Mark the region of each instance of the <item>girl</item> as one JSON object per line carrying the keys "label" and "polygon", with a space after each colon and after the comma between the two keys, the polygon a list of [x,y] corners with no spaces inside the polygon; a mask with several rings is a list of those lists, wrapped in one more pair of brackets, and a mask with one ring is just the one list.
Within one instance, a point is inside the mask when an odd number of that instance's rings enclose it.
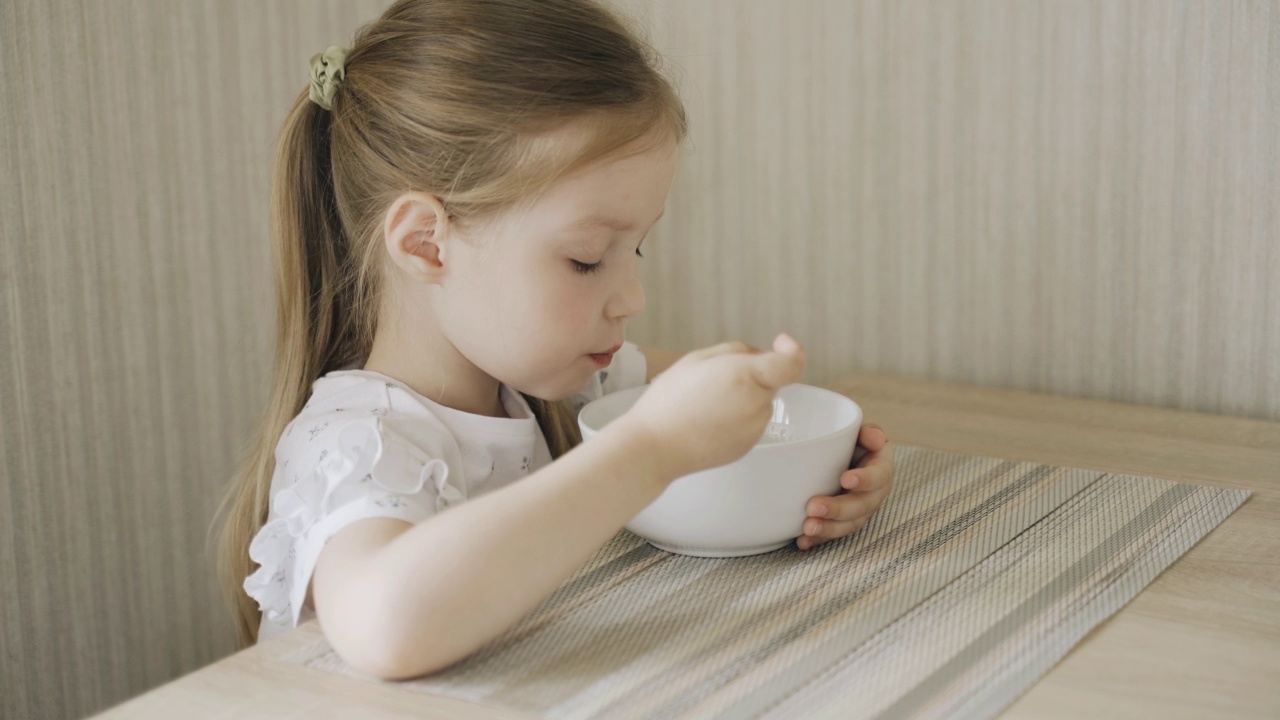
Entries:
{"label": "girl", "polygon": [[[767,353],[733,342],[679,356],[624,343],[626,324],[645,307],[637,267],[645,234],[662,213],[686,127],[683,107],[644,47],[608,11],[588,0],[400,0],[358,34],[350,51],[335,47],[313,59],[312,87],[295,102],[278,145],[273,209],[279,334],[274,388],[257,447],[238,475],[228,497],[219,569],[237,611],[241,646],[317,615],[332,647],[352,666],[388,680],[439,671],[480,648],[537,606],[676,477],[736,460],[760,439],[777,389],[801,378],[805,352],[784,334]],[[882,432],[869,424],[860,435],[859,466],[840,480],[849,493],[812,499],[797,543],[801,550],[859,530],[889,492],[893,455]],[[581,447],[575,411],[601,394],[653,380],[653,385],[631,411]]]}

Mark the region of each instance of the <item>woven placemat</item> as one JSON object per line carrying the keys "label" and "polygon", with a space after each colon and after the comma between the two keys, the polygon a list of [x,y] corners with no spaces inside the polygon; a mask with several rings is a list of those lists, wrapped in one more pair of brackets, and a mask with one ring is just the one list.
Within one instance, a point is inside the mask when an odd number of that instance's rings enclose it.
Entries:
{"label": "woven placemat", "polygon": [[[762,555],[728,559],[695,558],[663,552],[624,530],[549,599],[511,630],[468,659],[435,676],[393,684],[401,688],[502,706],[549,718],[665,718],[993,716],[1045,672],[1089,630],[1124,604],[1242,503],[1249,494],[1161,480],[898,446],[894,493],[860,534],[801,553],[793,546]],[[285,656],[286,661],[357,676],[323,639]]]}

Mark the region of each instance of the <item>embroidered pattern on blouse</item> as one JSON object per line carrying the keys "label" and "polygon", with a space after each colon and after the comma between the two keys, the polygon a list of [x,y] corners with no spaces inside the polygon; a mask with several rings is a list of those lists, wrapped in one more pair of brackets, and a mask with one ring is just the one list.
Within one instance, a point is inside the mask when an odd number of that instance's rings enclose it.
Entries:
{"label": "embroidered pattern on blouse", "polygon": [[466,500],[462,492],[448,482],[449,468],[441,458],[429,459],[422,452],[380,425],[376,417],[351,421],[338,431],[336,447],[322,451],[313,471],[296,477],[294,484],[277,492],[271,499],[272,519],[263,526],[252,540],[249,550],[250,559],[260,566],[243,584],[247,594],[257,600],[266,618],[276,624],[288,624],[300,609],[293,607],[293,583],[303,583],[303,578],[295,577],[298,541],[318,522],[335,509],[334,500],[337,493],[341,506],[365,498],[375,507],[401,509],[421,500],[414,497],[429,483],[436,491],[434,509],[438,512]]}
{"label": "embroidered pattern on blouse", "polygon": [[[260,567],[244,581],[244,590],[257,601],[268,621],[285,626],[301,612],[293,606],[305,597],[306,568],[298,568],[299,543],[314,526],[334,510],[353,502],[367,502],[370,506],[396,510],[402,517],[406,507],[422,504],[429,496],[417,496],[429,483],[435,491],[434,509],[437,513],[467,500],[462,491],[448,481],[449,469],[443,459],[426,457],[419,449],[380,424],[389,413],[385,406],[358,412],[360,419],[348,421],[338,429],[336,447],[325,447],[310,472],[287,459],[280,464],[282,479],[288,469],[294,482],[271,498],[271,518],[255,535],[249,549],[250,558]],[[591,400],[606,393],[604,383],[610,378],[610,370],[600,370],[584,390],[569,401],[577,412]],[[332,424],[326,421],[306,429],[294,420],[286,428],[285,437],[290,437],[294,429],[309,432],[308,443],[316,440]],[[531,471],[532,457],[521,458],[521,472]],[[340,408],[332,410],[350,417],[349,409]],[[388,381],[385,388],[392,390],[396,386]]]}

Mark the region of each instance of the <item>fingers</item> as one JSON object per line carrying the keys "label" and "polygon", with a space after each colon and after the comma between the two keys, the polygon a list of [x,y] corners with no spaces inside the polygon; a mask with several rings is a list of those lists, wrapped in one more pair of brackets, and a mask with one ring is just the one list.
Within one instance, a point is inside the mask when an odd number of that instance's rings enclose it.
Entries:
{"label": "fingers", "polygon": [[789,335],[780,334],[773,343],[774,352],[761,353],[755,358],[753,370],[756,381],[765,387],[776,389],[797,382],[802,375],[806,359],[805,349]]}
{"label": "fingers", "polygon": [[735,353],[755,354],[760,352],[760,350],[740,341],[730,341],[694,351],[686,354],[697,358],[708,358],[720,355]]}
{"label": "fingers", "polygon": [[786,354],[798,352],[802,352],[802,348],[796,340],[786,333],[782,333],[777,336],[774,341],[773,346],[774,351],[779,353]]}
{"label": "fingers", "polygon": [[819,527],[810,532],[810,524],[815,522],[811,519],[805,522],[805,534],[796,539],[797,547],[801,550],[807,550],[832,540],[842,538],[860,531],[870,520],[872,516],[867,516],[851,521],[822,521]]}
{"label": "fingers", "polygon": [[797,547],[803,551],[831,540],[841,538],[860,531],[880,508],[890,491],[895,460],[893,446],[887,446],[880,451],[868,454],[865,464],[854,470],[847,471],[840,477],[841,485],[848,491],[834,496],[818,496],[810,499],[806,505],[807,517],[802,526],[802,536],[797,539]]}
{"label": "fingers", "polygon": [[862,464],[855,468],[844,472],[840,478],[840,485],[844,490],[864,493],[877,491],[887,486],[891,480],[895,465],[892,447],[880,452],[867,454]]}
{"label": "fingers", "polygon": [[860,430],[858,439],[856,443],[853,455],[849,464],[849,469],[854,469],[860,467],[867,456],[872,452],[882,451],[888,444],[887,435],[879,424],[865,422]]}
{"label": "fingers", "polygon": [[[848,494],[832,497],[812,498],[806,512],[810,515],[803,523],[801,537],[797,539],[797,546],[801,549],[812,547],[827,541],[848,536],[861,530],[871,519],[879,508],[887,492],[887,488],[885,492],[862,494]],[[824,515],[815,517],[819,512]]]}
{"label": "fingers", "polygon": [[864,423],[859,434],[858,443],[870,451],[876,451],[880,450],[887,444],[888,440],[887,435],[879,424],[871,423]]}
{"label": "fingers", "polygon": [[886,493],[878,491],[863,493],[849,493],[832,496],[821,496],[810,499],[806,505],[806,513],[808,517],[806,521],[805,532],[808,533],[808,523],[823,523],[827,521],[847,522],[872,515],[881,505]]}
{"label": "fingers", "polygon": [[685,357],[700,359],[707,359],[722,355],[739,354],[753,356],[751,371],[752,375],[761,386],[772,389],[776,389],[798,381],[802,374],[806,359],[806,353],[803,347],[789,335],[782,333],[775,338],[772,352],[767,352],[740,341],[731,341],[687,353]]}

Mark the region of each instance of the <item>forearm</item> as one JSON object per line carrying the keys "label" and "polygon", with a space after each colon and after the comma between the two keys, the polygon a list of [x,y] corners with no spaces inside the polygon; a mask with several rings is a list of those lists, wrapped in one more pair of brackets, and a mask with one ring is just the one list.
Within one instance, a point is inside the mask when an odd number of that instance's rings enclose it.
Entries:
{"label": "forearm", "polygon": [[507,629],[541,603],[637,513],[655,499],[669,483],[642,435],[618,420],[597,436],[522,481],[449,510],[403,533],[379,553],[369,579],[377,586],[393,589],[378,605],[383,617],[396,619],[397,635],[389,675],[408,677],[434,672],[464,658]]}

